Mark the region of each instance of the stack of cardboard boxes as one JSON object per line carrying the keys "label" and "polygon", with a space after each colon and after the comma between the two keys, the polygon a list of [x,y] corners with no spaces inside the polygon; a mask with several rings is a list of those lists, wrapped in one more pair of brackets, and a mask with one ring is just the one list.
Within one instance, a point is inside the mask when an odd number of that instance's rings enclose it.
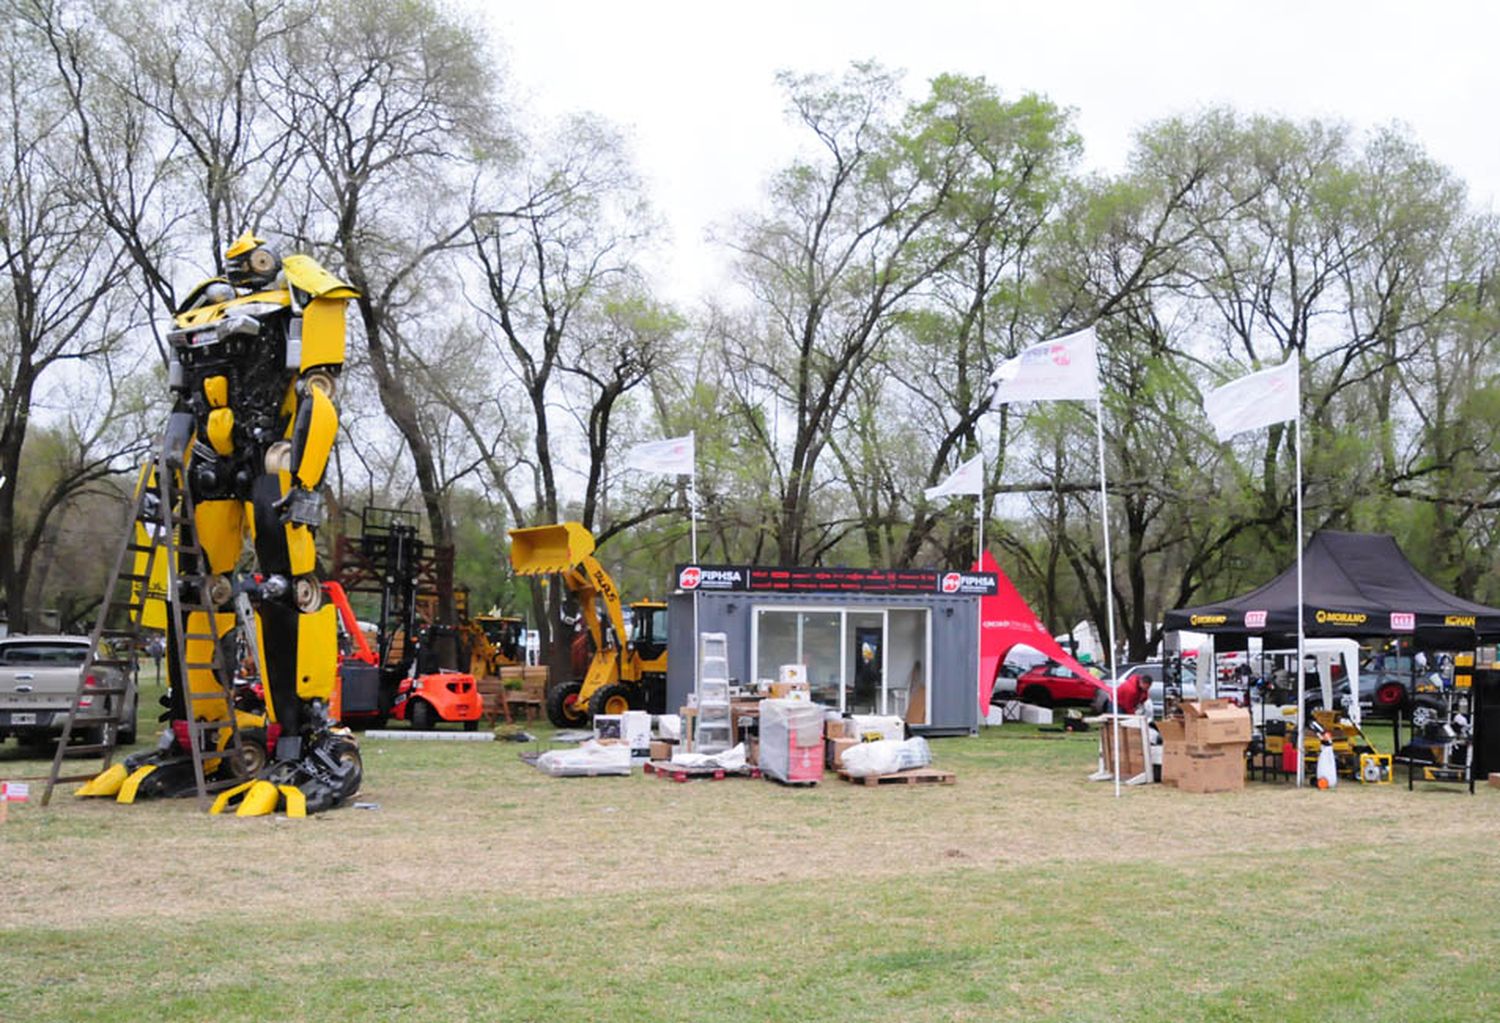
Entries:
{"label": "stack of cardboard boxes", "polygon": [[1245,753],[1252,731],[1249,711],[1228,700],[1208,700],[1182,703],[1183,716],[1163,719],[1158,725],[1163,741],[1162,782],[1185,791],[1202,793],[1230,791],[1244,788],[1246,767]]}

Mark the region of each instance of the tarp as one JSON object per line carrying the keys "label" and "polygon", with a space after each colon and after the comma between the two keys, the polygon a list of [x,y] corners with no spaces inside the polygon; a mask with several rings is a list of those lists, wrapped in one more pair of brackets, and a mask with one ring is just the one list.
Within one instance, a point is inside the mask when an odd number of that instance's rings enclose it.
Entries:
{"label": "tarp", "polygon": [[980,659],[978,679],[978,701],[981,721],[987,713],[999,669],[1006,655],[1017,645],[1026,645],[1073,672],[1081,678],[1097,686],[1100,680],[1061,647],[1031,609],[989,551],[985,550],[972,571],[993,573],[997,581],[996,593],[980,599]]}
{"label": "tarp", "polygon": [[[1304,599],[1303,610],[1304,635],[1313,637],[1412,636],[1420,646],[1460,648],[1477,637],[1500,636],[1500,611],[1450,594],[1417,572],[1390,535],[1321,530],[1314,533],[1303,552]],[[1166,631],[1191,630],[1221,635],[1259,635],[1274,641],[1297,633],[1297,576],[1295,562],[1272,580],[1242,595],[1216,602],[1167,612],[1163,620]]]}

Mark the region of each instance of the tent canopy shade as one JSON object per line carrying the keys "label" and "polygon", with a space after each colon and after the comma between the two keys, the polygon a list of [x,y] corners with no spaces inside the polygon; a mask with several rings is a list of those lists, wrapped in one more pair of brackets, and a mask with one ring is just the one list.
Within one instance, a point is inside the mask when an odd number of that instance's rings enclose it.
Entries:
{"label": "tent canopy shade", "polygon": [[[1390,535],[1321,530],[1314,533],[1304,550],[1303,630],[1308,637],[1366,637],[1411,636],[1417,645],[1433,649],[1460,649],[1480,638],[1500,637],[1500,610],[1452,595],[1418,573]],[[1168,611],[1163,619],[1167,631],[1190,630],[1220,635],[1295,636],[1297,629],[1297,582],[1295,564],[1270,581],[1242,595],[1207,604]]]}

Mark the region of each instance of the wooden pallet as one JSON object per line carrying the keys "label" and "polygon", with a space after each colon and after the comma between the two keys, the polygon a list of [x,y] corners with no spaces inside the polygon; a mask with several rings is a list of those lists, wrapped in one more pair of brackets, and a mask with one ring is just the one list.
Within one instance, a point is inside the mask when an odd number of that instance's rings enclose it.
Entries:
{"label": "wooden pallet", "polygon": [[870,786],[889,784],[939,784],[950,785],[956,783],[956,775],[951,772],[924,767],[911,769],[890,774],[858,777],[851,775],[844,771],[839,771],[839,776],[848,782]]}
{"label": "wooden pallet", "polygon": [[644,771],[675,782],[684,783],[691,779],[721,780],[727,777],[740,777],[757,778],[761,776],[760,768],[748,765],[739,771],[728,772],[723,768],[675,764],[668,761],[647,761],[644,766]]}

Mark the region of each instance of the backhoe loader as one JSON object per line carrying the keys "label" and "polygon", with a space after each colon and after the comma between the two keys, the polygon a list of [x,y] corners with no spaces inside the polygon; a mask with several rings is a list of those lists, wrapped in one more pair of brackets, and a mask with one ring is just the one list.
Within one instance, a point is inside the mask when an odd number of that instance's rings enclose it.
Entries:
{"label": "backhoe loader", "polygon": [[607,572],[593,555],[596,540],[580,523],[569,522],[511,530],[511,563],[517,575],[556,575],[573,596],[594,649],[583,677],[553,685],[547,692],[546,704],[549,720],[558,727],[575,727],[586,724],[592,715],[621,713],[636,708],[660,713],[664,708],[667,657],[666,604],[646,600],[630,604],[631,621],[628,630],[618,590]]}

